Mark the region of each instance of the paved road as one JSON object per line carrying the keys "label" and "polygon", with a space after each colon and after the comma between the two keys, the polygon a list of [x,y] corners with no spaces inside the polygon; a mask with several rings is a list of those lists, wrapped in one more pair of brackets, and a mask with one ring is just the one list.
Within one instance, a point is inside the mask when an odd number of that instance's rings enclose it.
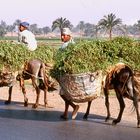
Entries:
{"label": "paved road", "polygon": [[[136,122],[132,123],[128,122],[122,122],[116,126],[109,125],[112,123],[105,123],[104,120],[104,116],[90,115],[88,120],[87,121],[83,121],[82,119],[83,113],[78,113],[78,117],[74,120],[69,119],[71,120],[66,121],[60,120],[59,117],[62,112],[56,110],[52,108],[45,108],[47,109],[42,108],[35,110],[31,108],[31,105],[27,108],[24,107],[22,103],[15,102],[10,105],[6,106],[3,101],[0,101],[0,140],[139,140],[140,138],[140,129],[136,128]],[[71,112],[68,114],[71,115]]]}

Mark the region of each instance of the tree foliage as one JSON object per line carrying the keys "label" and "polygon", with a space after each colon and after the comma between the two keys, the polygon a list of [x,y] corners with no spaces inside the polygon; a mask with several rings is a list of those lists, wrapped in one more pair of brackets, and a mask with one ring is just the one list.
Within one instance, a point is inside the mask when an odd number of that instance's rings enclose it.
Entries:
{"label": "tree foliage", "polygon": [[108,14],[107,17],[105,14],[104,18],[99,21],[98,24],[101,28],[105,28],[108,32],[109,30],[109,37],[111,40],[112,36],[112,31],[113,27],[114,27],[122,23],[122,20],[120,18],[116,18],[115,14],[111,13],[112,14]]}
{"label": "tree foliage", "polygon": [[0,27],[0,37],[3,37],[7,32],[6,28],[7,28],[6,22],[2,21],[1,20]]}
{"label": "tree foliage", "polygon": [[71,22],[65,18],[59,17],[61,18],[57,18],[54,22],[53,20],[52,27],[52,31],[53,31],[57,28],[59,28],[60,32],[62,32],[62,29],[66,27],[71,28],[72,26]]}

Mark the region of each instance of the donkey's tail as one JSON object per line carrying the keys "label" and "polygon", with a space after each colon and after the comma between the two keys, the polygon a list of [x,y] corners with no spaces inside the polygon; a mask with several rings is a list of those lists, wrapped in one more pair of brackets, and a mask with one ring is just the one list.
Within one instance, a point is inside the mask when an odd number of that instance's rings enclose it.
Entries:
{"label": "donkey's tail", "polygon": [[39,79],[39,88],[43,90],[43,89],[47,88],[49,84],[48,83],[48,77],[45,72],[45,64],[43,62],[40,67],[40,74],[42,78],[43,79]]}

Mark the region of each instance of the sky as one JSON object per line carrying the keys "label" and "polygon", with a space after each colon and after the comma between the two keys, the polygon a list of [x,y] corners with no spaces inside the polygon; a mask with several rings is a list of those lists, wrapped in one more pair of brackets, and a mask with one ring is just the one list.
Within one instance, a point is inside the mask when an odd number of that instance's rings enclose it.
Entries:
{"label": "sky", "polygon": [[43,27],[47,26],[51,27],[53,21],[57,19],[58,18],[62,17],[67,19],[75,26],[81,21],[85,21],[85,23],[97,24],[99,20],[103,18],[104,15],[107,15],[111,13],[115,14],[117,18],[121,18],[123,23],[124,24],[131,25],[135,24],[139,19],[140,21],[140,0],[0,0],[0,21],[2,20],[6,22],[8,25],[13,24],[13,23],[16,19],[20,19],[22,21],[26,21],[32,24],[36,23],[39,27]]}

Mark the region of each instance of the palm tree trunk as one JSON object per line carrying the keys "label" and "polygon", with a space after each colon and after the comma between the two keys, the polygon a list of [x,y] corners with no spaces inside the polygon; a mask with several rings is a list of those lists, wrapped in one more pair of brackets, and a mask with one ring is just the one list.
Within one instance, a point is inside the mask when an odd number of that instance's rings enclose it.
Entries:
{"label": "palm tree trunk", "polygon": [[96,40],[98,37],[98,27],[96,26],[95,30]]}
{"label": "palm tree trunk", "polygon": [[111,41],[112,37],[112,28],[110,28],[109,31],[109,38]]}

